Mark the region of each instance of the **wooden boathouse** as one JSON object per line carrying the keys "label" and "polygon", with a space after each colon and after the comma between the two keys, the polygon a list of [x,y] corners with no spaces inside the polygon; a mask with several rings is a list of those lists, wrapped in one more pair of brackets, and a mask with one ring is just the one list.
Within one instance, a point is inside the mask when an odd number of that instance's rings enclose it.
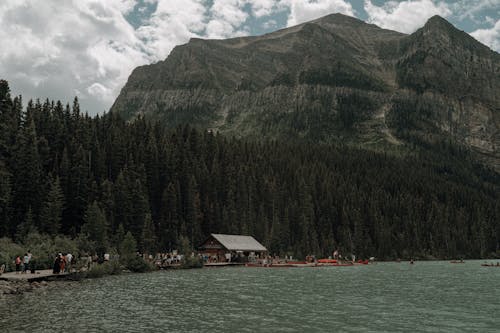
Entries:
{"label": "wooden boathouse", "polygon": [[198,248],[198,252],[203,256],[205,266],[216,265],[241,264],[251,261],[255,258],[261,257],[267,255],[267,249],[251,236],[219,234],[211,234]]}

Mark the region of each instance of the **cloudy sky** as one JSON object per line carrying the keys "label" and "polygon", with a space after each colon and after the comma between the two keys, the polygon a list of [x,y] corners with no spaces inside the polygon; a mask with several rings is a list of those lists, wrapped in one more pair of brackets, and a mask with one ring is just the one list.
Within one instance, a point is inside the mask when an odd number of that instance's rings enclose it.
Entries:
{"label": "cloudy sky", "polygon": [[83,109],[92,114],[101,113],[108,110],[133,69],[137,66],[165,59],[175,45],[186,43],[191,37],[214,38],[261,34],[297,24],[335,12],[347,14],[378,25],[384,28],[410,33],[422,26],[429,17],[437,14],[443,16],[460,29],[466,31],[491,48],[500,53],[500,0],[406,0],[394,1],[372,0],[42,0],[0,0],[0,78],[9,80],[13,95],[22,94],[24,99],[41,97],[69,101],[78,95]]}

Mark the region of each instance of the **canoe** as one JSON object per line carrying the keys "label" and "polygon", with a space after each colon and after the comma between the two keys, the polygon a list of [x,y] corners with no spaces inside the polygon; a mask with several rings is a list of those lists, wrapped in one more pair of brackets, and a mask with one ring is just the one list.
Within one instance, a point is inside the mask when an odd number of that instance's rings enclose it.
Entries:
{"label": "canoe", "polygon": [[315,267],[318,265],[315,263],[296,263],[298,264],[293,263],[291,264],[289,264],[293,267]]}
{"label": "canoe", "polygon": [[325,263],[329,263],[334,264],[332,263],[337,263],[337,260],[335,259],[320,259],[319,258],[318,263],[324,264]]}
{"label": "canoe", "polygon": [[318,262],[317,267],[341,267],[350,266],[354,266],[354,264],[350,263],[319,263]]}
{"label": "canoe", "polygon": [[294,267],[292,264],[284,263],[263,264],[260,263],[246,263],[245,266],[248,267],[267,268],[281,268],[290,267]]}
{"label": "canoe", "polygon": [[305,267],[342,267],[358,265],[363,265],[365,264],[351,263],[320,263],[308,262],[310,263],[302,262],[290,262],[286,263],[263,264],[259,263],[245,263],[245,267],[271,268],[292,267],[296,268]]}

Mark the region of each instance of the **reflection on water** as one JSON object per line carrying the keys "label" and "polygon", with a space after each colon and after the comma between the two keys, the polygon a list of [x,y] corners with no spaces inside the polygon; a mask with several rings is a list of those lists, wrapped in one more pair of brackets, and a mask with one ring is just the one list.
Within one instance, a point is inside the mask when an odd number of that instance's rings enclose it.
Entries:
{"label": "reflection on water", "polygon": [[500,268],[481,267],[479,261],[454,266],[446,262],[419,262],[414,265],[389,263],[352,267],[293,268],[218,268],[195,270],[163,271],[149,274],[131,274],[84,281],[76,284],[60,283],[57,288],[10,297],[0,303],[0,331],[52,332],[56,331],[89,332],[331,332],[407,331],[416,332],[456,331],[498,332],[500,328],[497,319],[500,309]]}

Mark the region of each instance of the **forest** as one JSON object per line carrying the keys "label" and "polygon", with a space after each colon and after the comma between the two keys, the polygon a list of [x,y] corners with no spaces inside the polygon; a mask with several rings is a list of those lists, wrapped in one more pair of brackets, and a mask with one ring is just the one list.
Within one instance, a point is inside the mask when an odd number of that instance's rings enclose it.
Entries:
{"label": "forest", "polygon": [[451,142],[440,142],[425,148],[413,147],[409,154],[399,155],[336,144],[320,144],[280,141],[237,139],[187,125],[169,130],[164,124],[141,118],[128,122],[113,113],[92,117],[82,112],[76,97],[71,105],[47,100],[28,101],[25,107],[21,96],[11,96],[8,83],[0,80],[0,236],[20,243],[33,231],[52,237],[64,235],[70,238],[84,237],[93,242],[98,253],[116,249],[128,231],[132,234],[142,252],[151,253],[176,249],[185,244],[194,249],[211,233],[251,234],[274,254],[302,257],[308,254],[327,256],[337,249],[346,254],[354,254],[359,258],[374,256],[381,259],[408,258],[483,258],[500,256],[500,175],[477,163],[471,153]]}

